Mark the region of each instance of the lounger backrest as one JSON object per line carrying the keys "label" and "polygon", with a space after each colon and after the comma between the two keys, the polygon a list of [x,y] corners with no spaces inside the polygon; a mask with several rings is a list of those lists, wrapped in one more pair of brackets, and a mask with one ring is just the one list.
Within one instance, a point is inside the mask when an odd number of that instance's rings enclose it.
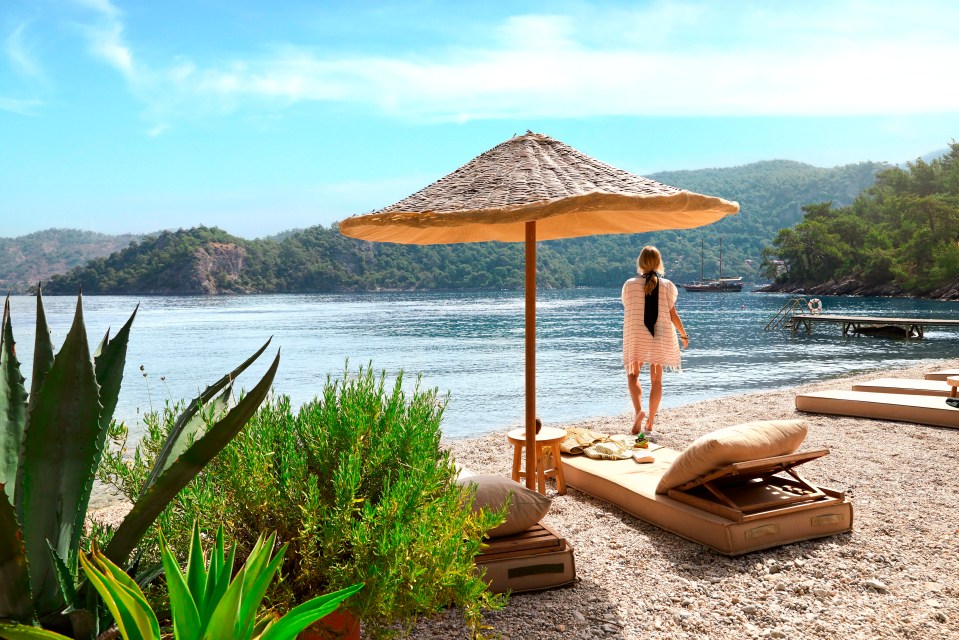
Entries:
{"label": "lounger backrest", "polygon": [[663,475],[656,489],[657,493],[664,494],[670,489],[678,487],[703,475],[730,464],[794,453],[805,439],[809,427],[804,420],[771,420],[746,423],[724,428],[701,436],[681,453]]}

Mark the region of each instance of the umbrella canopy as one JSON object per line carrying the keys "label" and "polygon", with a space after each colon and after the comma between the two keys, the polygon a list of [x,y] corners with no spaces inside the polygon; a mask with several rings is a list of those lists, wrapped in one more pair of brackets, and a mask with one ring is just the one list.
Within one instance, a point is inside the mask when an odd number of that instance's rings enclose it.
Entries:
{"label": "umbrella canopy", "polygon": [[[541,240],[700,227],[739,211],[738,203],[686,191],[626,172],[592,158],[563,143],[542,134],[529,132],[501,143],[445,177],[401,201],[373,213],[358,215],[339,222],[340,233],[363,240],[409,244],[442,244],[489,241],[526,242],[526,391],[525,424],[527,444],[535,441],[535,355],[536,241]],[[536,446],[526,446],[526,483],[530,489],[536,485]]]}
{"label": "umbrella canopy", "polygon": [[339,230],[346,235],[367,240],[411,244],[438,244],[490,241],[524,242],[526,222],[535,221],[538,241],[602,234],[617,234],[700,227],[738,211],[739,204],[675,188],[608,165],[544,134],[528,133],[499,144],[452,173],[399,202],[375,212],[342,220]]}

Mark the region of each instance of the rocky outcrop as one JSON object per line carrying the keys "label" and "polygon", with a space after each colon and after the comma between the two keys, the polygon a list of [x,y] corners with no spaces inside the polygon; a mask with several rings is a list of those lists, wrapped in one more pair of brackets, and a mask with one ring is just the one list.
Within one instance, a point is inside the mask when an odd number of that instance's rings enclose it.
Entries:
{"label": "rocky outcrop", "polygon": [[232,243],[206,242],[198,247],[189,255],[189,259],[176,261],[169,267],[158,272],[145,283],[117,292],[123,294],[137,293],[151,295],[207,295],[249,293],[254,292],[242,284],[242,275],[246,260],[246,250],[241,246]]}
{"label": "rocky outcrop", "polygon": [[192,266],[192,272],[187,282],[191,293],[197,293],[211,295],[226,293],[248,293],[253,292],[243,286],[241,277],[246,257],[246,250],[237,244],[227,243],[210,242],[196,249]]}
{"label": "rocky outcrop", "polygon": [[911,294],[906,292],[896,284],[874,285],[868,285],[855,279],[848,278],[841,280],[833,280],[817,285],[805,285],[791,282],[775,283],[756,289],[760,292],[777,292],[811,296],[825,296],[829,295],[848,296],[909,297],[943,300],[959,300],[959,280],[945,286],[931,291],[925,295]]}
{"label": "rocky outcrop", "polygon": [[757,290],[761,292],[777,292],[790,293],[811,296],[825,296],[829,295],[846,296],[874,296],[897,297],[913,297],[896,284],[892,283],[881,285],[869,285],[855,279],[850,278],[841,280],[831,280],[821,284],[811,286],[788,282],[771,284]]}
{"label": "rocky outcrop", "polygon": [[942,300],[959,300],[959,281],[956,281],[933,291],[929,295],[929,297]]}

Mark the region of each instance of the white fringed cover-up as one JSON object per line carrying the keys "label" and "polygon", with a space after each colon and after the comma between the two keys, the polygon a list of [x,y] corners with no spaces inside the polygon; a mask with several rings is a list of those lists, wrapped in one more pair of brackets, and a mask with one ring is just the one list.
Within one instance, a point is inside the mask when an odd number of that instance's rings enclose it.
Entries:
{"label": "white fringed cover-up", "polygon": [[675,305],[678,295],[677,287],[671,281],[660,277],[658,315],[655,327],[655,336],[651,335],[644,323],[645,293],[645,278],[638,276],[627,280],[622,289],[622,299],[624,306],[623,352],[623,363],[629,373],[638,373],[641,365],[656,364],[680,371],[681,363],[678,337],[670,318],[670,311]]}

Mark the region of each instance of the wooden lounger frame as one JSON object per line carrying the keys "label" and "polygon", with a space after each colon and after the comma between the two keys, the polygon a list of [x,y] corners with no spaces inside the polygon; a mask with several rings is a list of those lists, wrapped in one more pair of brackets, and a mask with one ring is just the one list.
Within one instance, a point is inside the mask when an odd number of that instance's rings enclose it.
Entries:
{"label": "wooden lounger frame", "polygon": [[[828,454],[828,448],[812,451],[731,464],[668,491],[668,496],[673,499],[720,516],[736,522],[747,522],[768,517],[772,513],[783,513],[806,510],[822,506],[831,502],[843,502],[844,493],[813,485],[795,470],[797,466],[822,457]],[[789,477],[779,475],[784,472]]]}

